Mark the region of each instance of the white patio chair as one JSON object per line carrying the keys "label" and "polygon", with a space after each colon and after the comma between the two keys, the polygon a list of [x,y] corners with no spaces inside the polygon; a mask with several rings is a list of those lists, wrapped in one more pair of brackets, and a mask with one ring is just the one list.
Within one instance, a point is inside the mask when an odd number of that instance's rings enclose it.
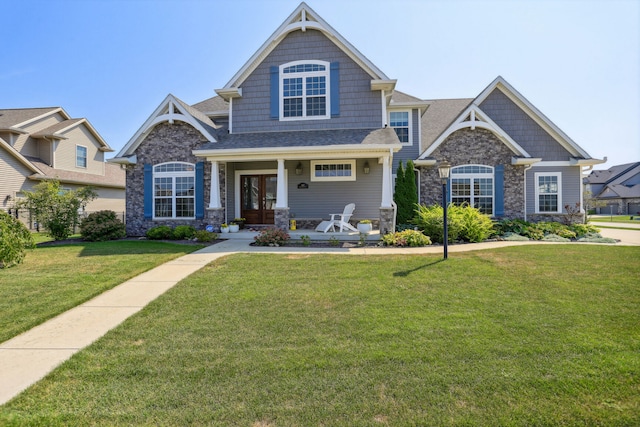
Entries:
{"label": "white patio chair", "polygon": [[355,209],[355,203],[351,203],[346,205],[342,213],[340,214],[330,214],[331,219],[327,221],[323,221],[316,227],[316,231],[325,233],[331,229],[332,231],[336,232],[336,226],[339,227],[339,232],[343,232],[345,228],[352,231],[359,231],[348,222],[352,215]]}

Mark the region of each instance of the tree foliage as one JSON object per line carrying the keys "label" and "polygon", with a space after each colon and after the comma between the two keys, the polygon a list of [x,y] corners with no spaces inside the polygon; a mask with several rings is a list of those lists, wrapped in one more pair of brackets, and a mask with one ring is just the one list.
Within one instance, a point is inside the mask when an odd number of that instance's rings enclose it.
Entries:
{"label": "tree foliage", "polygon": [[397,216],[396,221],[398,225],[406,224],[409,223],[415,214],[415,206],[418,202],[417,190],[415,177],[414,164],[410,159],[404,169],[402,161],[400,162],[397,170],[394,196],[394,200],[397,206]]}
{"label": "tree foliage", "polygon": [[26,254],[26,250],[35,246],[33,238],[30,232],[25,225],[15,218],[3,211],[0,211],[0,268],[7,268],[22,262]]}
{"label": "tree foliage", "polygon": [[34,187],[34,191],[24,191],[24,199],[18,204],[19,208],[28,209],[37,222],[45,228],[48,235],[57,240],[63,240],[69,237],[73,232],[74,228],[79,223],[79,213],[89,202],[98,196],[91,187],[85,187],[74,190],[63,189],[59,181],[42,181]]}

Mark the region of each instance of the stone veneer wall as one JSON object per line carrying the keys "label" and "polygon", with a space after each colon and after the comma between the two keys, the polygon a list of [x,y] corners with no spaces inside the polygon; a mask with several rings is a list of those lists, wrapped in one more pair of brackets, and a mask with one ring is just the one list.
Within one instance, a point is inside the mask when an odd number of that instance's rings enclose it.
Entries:
{"label": "stone veneer wall", "polygon": [[[524,166],[516,166],[511,164],[514,153],[491,132],[484,129],[461,129],[452,134],[430,155],[439,161],[447,160],[453,167],[457,166],[473,164],[491,166],[504,165],[504,218],[524,218],[525,214],[524,179]],[[441,204],[442,200],[442,185],[438,173],[437,166],[420,168],[420,197],[421,203],[426,205]]]}
{"label": "stone veneer wall", "polygon": [[[153,227],[161,225],[168,225],[174,227],[178,225],[191,225],[198,229],[204,229],[210,222],[209,218],[213,213],[205,209],[205,218],[196,220],[154,220],[144,218],[144,164],[156,164],[175,161],[194,163],[205,161],[204,176],[204,190],[205,208],[209,205],[211,167],[209,163],[204,160],[193,155],[192,150],[197,148],[202,144],[208,142],[199,132],[189,125],[181,122],[176,122],[172,125],[164,122],[156,126],[147,136],[136,150],[137,164],[127,169],[126,186],[126,222],[127,234],[131,236],[144,236],[147,230]],[[224,195],[224,168],[221,164],[219,175],[220,181],[221,195]]]}

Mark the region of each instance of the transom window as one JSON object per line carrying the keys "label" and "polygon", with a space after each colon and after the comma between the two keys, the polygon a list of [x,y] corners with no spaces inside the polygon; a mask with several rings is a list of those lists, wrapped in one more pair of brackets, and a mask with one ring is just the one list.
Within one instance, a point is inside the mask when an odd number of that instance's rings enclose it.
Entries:
{"label": "transom window", "polygon": [[76,166],[82,168],[86,168],[87,166],[87,147],[78,145],[76,147]]}
{"label": "transom window", "polygon": [[311,181],[356,181],[355,160],[342,161],[311,161],[311,171],[312,169]]}
{"label": "transom window", "polygon": [[536,191],[536,212],[543,213],[549,212],[554,213],[561,212],[562,203],[561,198],[561,173],[535,173]]}
{"label": "transom window", "polygon": [[411,144],[410,125],[410,115],[409,111],[393,111],[389,113],[389,124],[395,131],[401,143],[406,144]]}
{"label": "transom window", "polygon": [[328,109],[329,101],[329,63],[321,61],[298,61],[280,66],[280,76],[282,89],[280,103],[281,119],[290,120],[310,118],[317,119],[330,118]]}
{"label": "transom window", "polygon": [[451,202],[457,205],[468,204],[478,209],[484,214],[493,215],[494,207],[494,167],[478,165],[465,165],[452,168],[451,173]]}
{"label": "transom window", "polygon": [[154,190],[154,218],[158,219],[165,218],[183,218],[187,219],[195,217],[195,169],[194,164],[178,162],[167,163],[154,166],[153,174]]}

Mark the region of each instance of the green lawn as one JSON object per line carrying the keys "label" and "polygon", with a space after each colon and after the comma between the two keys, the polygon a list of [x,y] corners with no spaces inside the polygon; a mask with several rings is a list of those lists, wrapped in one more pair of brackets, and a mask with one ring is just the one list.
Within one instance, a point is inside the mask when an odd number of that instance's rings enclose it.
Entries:
{"label": "green lawn", "polygon": [[576,245],[535,245],[453,254],[444,263],[439,255],[417,256],[366,256],[239,254],[224,258],[195,273],[13,401],[0,408],[0,425],[100,425],[379,426],[443,425],[496,426],[623,426],[640,425],[640,248]]}
{"label": "green lawn", "polygon": [[23,263],[8,269],[0,269],[0,343],[49,319],[141,273],[170,260],[191,252],[203,246],[199,246],[145,241],[115,241],[39,247],[29,251]]}
{"label": "green lawn", "polygon": [[[639,218],[640,216],[636,215],[614,215],[612,216],[603,215],[599,216],[589,216],[589,222],[606,222],[627,223],[640,224],[640,220],[635,220],[635,218]],[[635,217],[632,221],[631,216]]]}

